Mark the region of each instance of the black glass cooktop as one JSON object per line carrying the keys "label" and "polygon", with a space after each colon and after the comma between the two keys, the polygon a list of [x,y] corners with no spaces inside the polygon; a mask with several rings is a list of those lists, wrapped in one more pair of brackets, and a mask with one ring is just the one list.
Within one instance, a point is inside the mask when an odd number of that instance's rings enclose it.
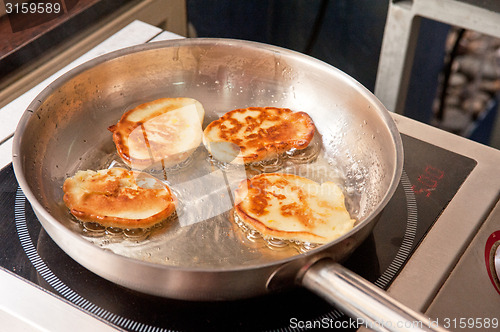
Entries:
{"label": "black glass cooktop", "polygon": [[[90,272],[71,259],[55,244],[40,225],[17,183],[11,165],[0,171],[0,268],[8,270],[24,279],[34,287],[40,287],[73,305],[79,306],[90,314],[101,318],[118,328],[130,331],[282,331],[303,330],[309,327],[353,327],[352,321],[318,297],[304,289],[299,288],[246,300],[223,302],[192,302],[166,299],[139,293],[114,284]],[[403,135],[405,158],[403,175],[395,194],[383,212],[372,234],[343,265],[384,289],[389,286],[416,248],[476,165],[474,160],[407,136]]]}

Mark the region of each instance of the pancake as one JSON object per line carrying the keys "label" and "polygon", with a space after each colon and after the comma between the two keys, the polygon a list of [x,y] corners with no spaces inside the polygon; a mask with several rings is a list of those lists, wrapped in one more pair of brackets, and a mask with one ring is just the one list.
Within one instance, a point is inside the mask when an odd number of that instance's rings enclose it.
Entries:
{"label": "pancake", "polygon": [[309,179],[291,174],[268,173],[259,175],[241,182],[235,192],[235,214],[247,226],[258,231],[265,238],[271,238],[321,244],[329,242],[341,236],[353,228],[355,220],[351,218],[345,206],[344,196],[339,186],[332,182],[318,183]]}
{"label": "pancake", "polygon": [[203,143],[214,158],[225,163],[245,164],[274,159],[285,152],[292,149],[300,150],[306,148],[313,138],[315,129],[314,123],[307,113],[301,112],[295,112],[286,108],[264,107],[249,107],[251,108],[233,110],[225,114],[220,118],[210,123],[205,129],[203,135]]}
{"label": "pancake", "polygon": [[110,126],[109,130],[113,133],[113,138],[118,154],[127,165],[133,169],[142,170],[148,169],[159,170],[176,166],[186,160],[202,142],[202,124],[205,112],[201,103],[194,99],[188,98],[162,98],[138,106],[124,113],[116,125]]}
{"label": "pancake", "polygon": [[66,179],[63,186],[64,196],[64,202],[74,216],[79,220],[85,222],[95,222],[104,226],[124,228],[147,228],[161,222],[174,213],[177,201],[175,196],[167,186],[152,176],[138,171],[129,171],[122,168],[112,168],[110,169],[94,171],[90,170],[77,172],[74,176]]}

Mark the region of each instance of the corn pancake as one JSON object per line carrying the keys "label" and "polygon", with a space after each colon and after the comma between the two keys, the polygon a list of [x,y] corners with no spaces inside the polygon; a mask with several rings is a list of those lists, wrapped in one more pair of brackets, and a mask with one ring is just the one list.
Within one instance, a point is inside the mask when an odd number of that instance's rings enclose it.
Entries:
{"label": "corn pancake", "polygon": [[189,98],[162,98],[138,106],[124,113],[118,123],[107,128],[113,133],[113,140],[116,146],[118,154],[129,167],[139,170],[151,169],[156,170],[173,167],[186,160],[202,142],[202,124],[205,112],[203,106],[197,100]]}
{"label": "corn pancake", "polygon": [[291,174],[269,173],[264,173],[241,182],[235,192],[235,213],[247,226],[258,231],[265,238],[272,238],[322,244],[333,240],[341,236],[353,228],[355,220],[351,218],[345,206],[344,196],[339,186],[331,182],[318,183],[309,179]]}
{"label": "corn pancake", "polygon": [[124,228],[146,228],[154,225],[168,218],[175,210],[177,201],[175,196],[167,186],[152,176],[142,172],[126,170],[122,168],[113,168],[95,171],[90,170],[77,172],[74,176],[66,179],[63,186],[64,196],[64,202],[74,216],[79,220],[86,222],[95,222],[105,226]]}
{"label": "corn pancake", "polygon": [[204,130],[203,143],[214,158],[225,163],[245,164],[273,159],[287,151],[293,149],[301,150],[307,147],[313,138],[315,129],[314,123],[307,113],[301,112],[294,112],[287,108],[265,107],[248,107],[250,108],[232,110],[208,125]]}

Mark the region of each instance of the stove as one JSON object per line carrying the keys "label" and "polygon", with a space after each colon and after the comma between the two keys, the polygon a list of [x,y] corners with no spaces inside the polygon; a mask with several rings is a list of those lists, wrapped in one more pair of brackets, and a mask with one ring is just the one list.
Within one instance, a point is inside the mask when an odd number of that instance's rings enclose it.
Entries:
{"label": "stove", "polygon": [[[40,288],[65,304],[79,308],[91,317],[97,318],[112,327],[129,331],[219,331],[223,330],[256,331],[285,331],[302,330],[319,323],[323,326],[353,326],[350,319],[312,293],[300,288],[256,298],[225,302],[193,302],[167,299],[139,293],[114,284],[90,272],[71,259],[54,243],[41,226],[16,181],[12,167],[8,165],[0,171],[1,214],[0,219],[0,269],[21,279],[30,287]],[[479,166],[477,160],[435,145],[403,133],[402,137],[405,154],[403,175],[395,194],[383,212],[372,234],[343,265],[382,288],[391,290],[391,285],[397,285],[405,267],[410,266],[414,256],[437,225],[450,203]],[[418,292],[419,284],[415,282],[414,291]],[[496,292],[489,280],[491,291]],[[496,221],[500,229],[500,220]],[[448,296],[451,302],[454,296]]]}
{"label": "stove", "polygon": [[[395,194],[383,212],[371,236],[343,264],[387,292],[402,303],[429,316],[433,322],[452,330],[464,327],[489,328],[499,327],[500,283],[496,277],[494,255],[500,242],[500,151],[473,142],[417,122],[397,114],[392,115],[402,135],[405,155],[403,175]],[[348,327],[355,331],[358,326],[336,309],[305,289],[299,288],[246,300],[223,302],[191,302],[167,299],[139,293],[114,284],[90,272],[71,259],[55,244],[40,225],[16,181],[11,164],[0,170],[0,329],[17,330],[35,330],[39,327],[53,331],[82,330],[169,331],[300,331],[313,327]],[[150,34],[126,33],[124,28],[113,41],[130,41],[130,36],[135,35],[147,39],[134,41],[138,43],[175,37],[135,22],[131,28],[134,32],[151,29]],[[2,114],[13,114],[24,108],[14,101],[2,110]],[[11,139],[7,138],[0,146],[1,158],[10,154]],[[98,51],[109,50],[109,44]],[[32,99],[28,94],[27,103]]]}

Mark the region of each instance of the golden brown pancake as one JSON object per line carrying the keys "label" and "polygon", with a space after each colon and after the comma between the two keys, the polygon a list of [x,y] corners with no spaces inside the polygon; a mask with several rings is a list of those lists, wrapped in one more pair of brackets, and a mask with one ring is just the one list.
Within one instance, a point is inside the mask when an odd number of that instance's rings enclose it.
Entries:
{"label": "golden brown pancake", "polygon": [[265,238],[272,238],[322,244],[334,240],[352,229],[355,221],[350,216],[345,206],[344,196],[340,188],[332,182],[318,183],[309,179],[291,174],[267,173],[242,181],[235,193],[235,214],[244,224],[257,231]]}
{"label": "golden brown pancake", "polygon": [[215,159],[226,163],[245,164],[272,159],[291,149],[301,150],[307,147],[313,138],[315,129],[314,123],[307,113],[301,112],[294,112],[286,108],[264,107],[251,107],[244,109],[238,109],[231,111],[209,124],[204,130],[203,143]]}
{"label": "golden brown pancake", "polygon": [[202,142],[202,124],[204,116],[203,106],[197,100],[189,98],[162,98],[138,106],[124,113],[117,124],[109,127],[109,130],[113,132],[113,137],[118,153],[125,163],[132,168],[140,170],[151,169],[159,170],[175,166],[187,159]]}
{"label": "golden brown pancake", "polygon": [[124,228],[146,228],[154,225],[168,218],[175,210],[177,201],[174,195],[168,187],[153,176],[137,171],[129,171],[122,168],[112,168],[104,170],[92,171],[79,171],[72,177],[65,180],[63,187],[65,204],[76,218],[85,222],[96,222],[104,226]]}

